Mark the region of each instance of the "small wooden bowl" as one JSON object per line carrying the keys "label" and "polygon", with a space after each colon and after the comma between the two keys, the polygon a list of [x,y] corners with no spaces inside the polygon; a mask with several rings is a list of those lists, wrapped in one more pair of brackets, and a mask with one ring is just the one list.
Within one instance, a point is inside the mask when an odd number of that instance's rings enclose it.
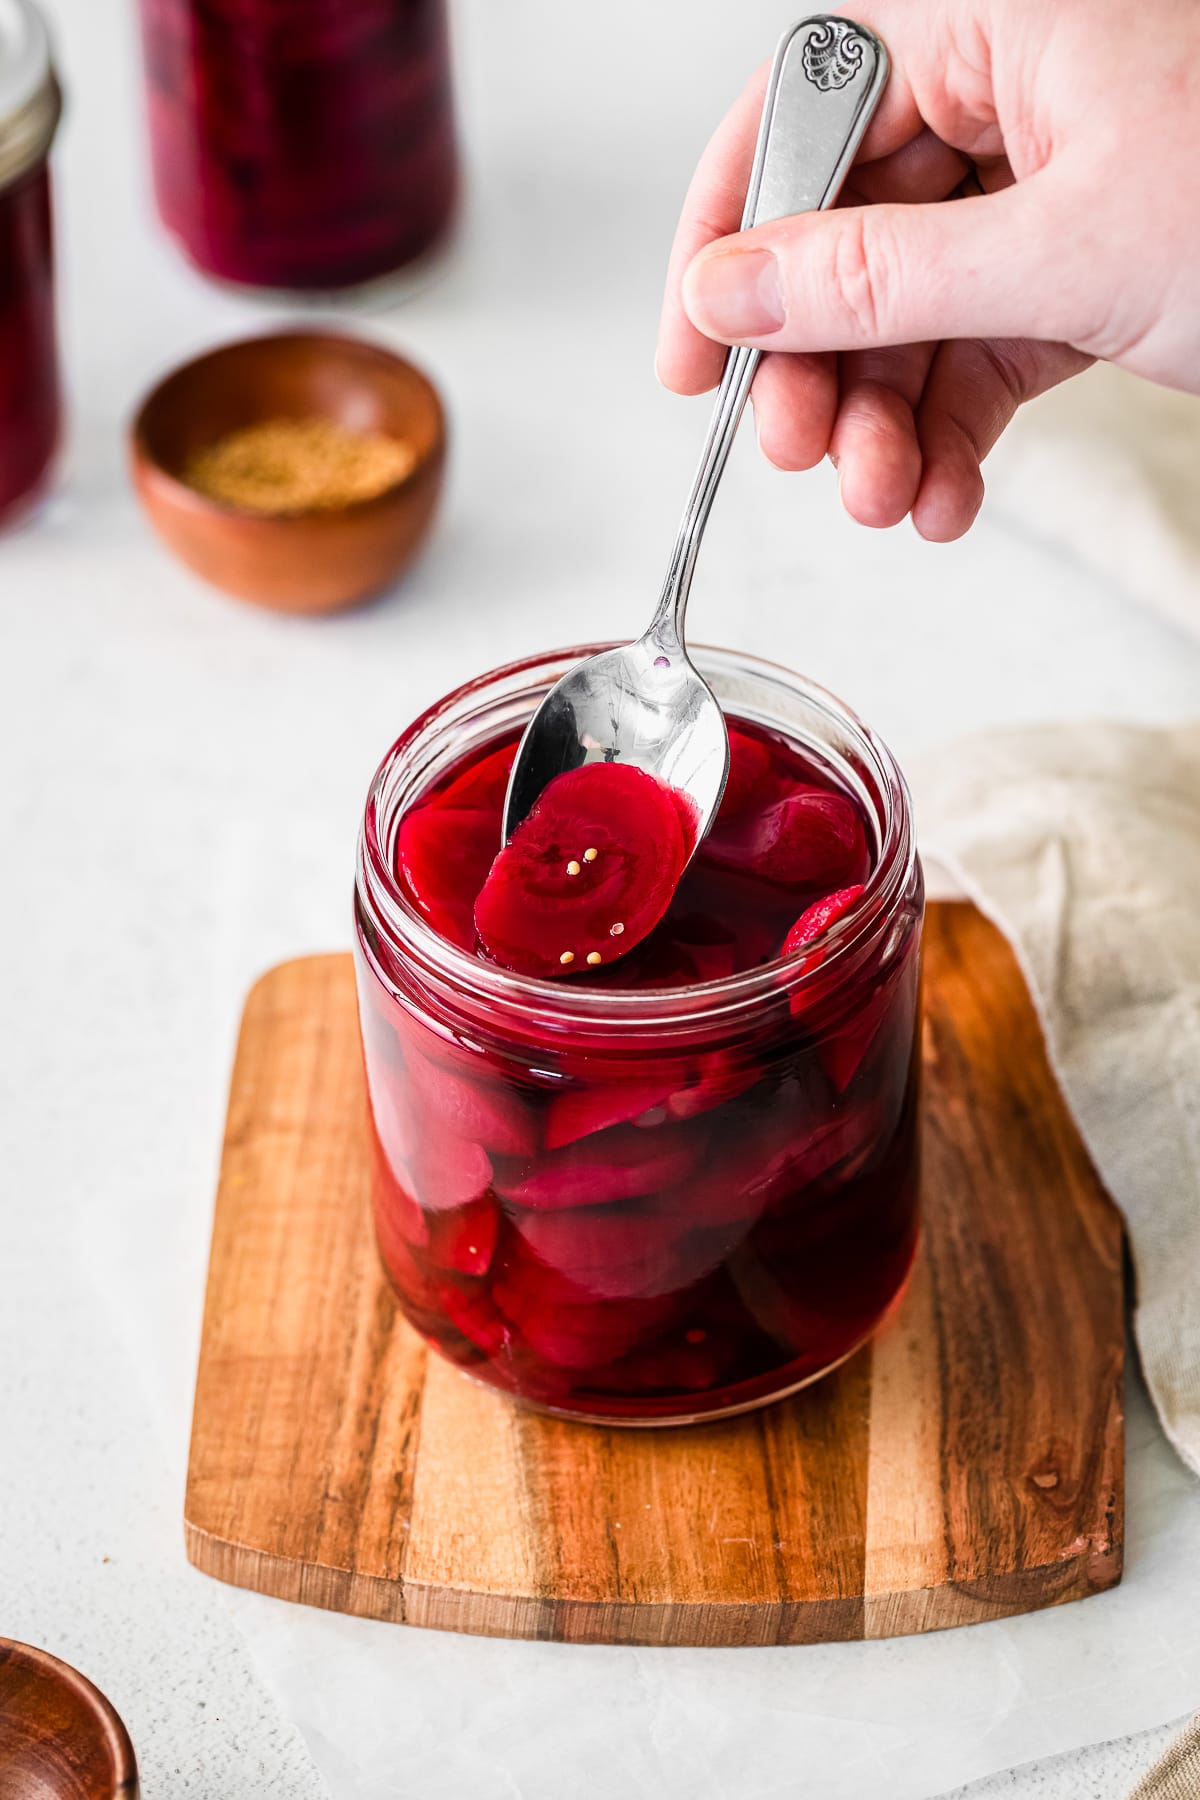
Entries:
{"label": "small wooden bowl", "polygon": [[[152,524],[169,547],[195,572],[233,595],[281,612],[312,613],[342,609],[386,587],[412,561],[428,531],[442,487],[446,434],[442,402],[430,381],[408,362],[378,345],[330,332],[275,334],[226,345],[185,364],[166,377],[144,400],[129,432],[134,484]],[[416,453],[411,473],[376,497],[334,509],[267,515],[248,513],[198,493],[181,478],[189,457],[229,433],[267,419],[324,416],[353,431],[377,430],[407,441]]]}
{"label": "small wooden bowl", "polygon": [[126,1728],[111,1705],[92,1683],[70,1666],[40,1649],[0,1638],[0,1800],[114,1800],[137,1800],[139,1790],[135,1756]]}

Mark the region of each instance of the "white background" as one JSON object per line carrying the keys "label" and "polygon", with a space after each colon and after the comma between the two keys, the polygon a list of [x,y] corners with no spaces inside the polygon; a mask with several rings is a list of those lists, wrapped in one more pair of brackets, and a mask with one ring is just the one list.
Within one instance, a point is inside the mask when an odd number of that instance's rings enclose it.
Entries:
{"label": "white background", "polygon": [[[235,1614],[264,1651],[289,1609],[234,1599],[185,1567],[180,1539],[181,1484],[214,1179],[233,1036],[245,987],[271,961],[347,943],[353,841],[364,790],[381,752],[417,709],[472,672],[546,644],[638,629],[654,597],[703,426],[705,404],[665,396],[650,370],[662,270],[679,197],[709,127],[792,13],[774,0],[615,0],[600,9],[535,0],[464,0],[456,12],[471,196],[458,243],[435,285],[359,325],[408,348],[442,383],[453,423],[452,484],[435,542],[405,586],[376,607],[333,622],[288,622],[231,603],[177,569],[143,527],[128,489],[121,433],[139,395],[162,370],[200,347],[274,322],[280,309],[212,290],[190,272],[152,221],[130,0],[48,0],[70,106],[57,157],[70,440],[58,495],[38,519],[0,542],[3,1026],[0,1036],[0,1628],[79,1662],[111,1694],[134,1731],[150,1800],[178,1795],[323,1794],[310,1747],[342,1796],[378,1793],[306,1702],[307,1747],[251,1666]],[[909,759],[984,723],[1102,714],[1157,721],[1196,712],[1200,648],[995,508],[960,547],[924,547],[907,528],[872,536],[840,516],[831,472],[785,478],[760,463],[748,429],[728,473],[702,559],[692,606],[693,633],[791,662],[844,695]],[[576,1652],[451,1642],[405,1633],[406,1682],[381,1730],[422,1743],[414,1799],[675,1792],[749,1799],[805,1792],[804,1749],[781,1703],[771,1782],[746,1774],[757,1750],[731,1714],[723,1755],[707,1778],[682,1754],[689,1714],[664,1683],[653,1721],[627,1706],[629,1661],[571,1661]],[[492,1762],[466,1762],[422,1737],[451,1680],[484,1685],[500,1667],[514,1720],[536,1710],[540,1680],[574,1704],[540,1764],[489,1722]],[[1142,1738],[987,1782],[972,1794],[1115,1796],[1154,1748]],[[1191,1702],[1165,1597],[1163,1677],[1128,1709],[1047,1721],[1039,1744],[1080,1743],[1178,1714]],[[1190,1532],[1199,1502],[1141,1414],[1143,1522],[1165,1509]],[[1127,1586],[1151,1635],[1171,1579],[1160,1552],[1132,1556]],[[620,1785],[595,1786],[594,1741],[644,1735]],[[863,1665],[863,1706],[886,1718],[896,1702],[884,1653]],[[300,1656],[347,1643],[342,1622],[304,1615]],[[919,1791],[942,1792],[970,1766],[950,1745]],[[1104,1599],[1041,1626],[1069,1662],[1073,1628]],[[943,1641],[964,1668],[988,1640],[968,1631]],[[299,1705],[296,1657],[271,1682]]]}

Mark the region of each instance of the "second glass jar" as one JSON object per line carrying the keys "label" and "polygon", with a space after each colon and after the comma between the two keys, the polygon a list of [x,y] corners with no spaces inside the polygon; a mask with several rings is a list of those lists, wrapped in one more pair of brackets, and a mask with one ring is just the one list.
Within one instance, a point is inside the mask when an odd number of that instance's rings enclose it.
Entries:
{"label": "second glass jar", "polygon": [[445,770],[519,727],[580,650],[510,666],[458,690],[416,722],[387,755],[372,787],[362,830],[356,891],[360,1014],[370,1101],[376,1231],[385,1265],[405,1314],[442,1353],[472,1373],[545,1409],[586,1419],[633,1424],[680,1423],[740,1411],[781,1396],[827,1372],[869,1336],[904,1286],[917,1231],[920,943],[924,896],[907,791],[889,751],[836,699],[791,673],[731,652],[699,652],[696,659],[729,715],[779,734],[828,767],[856,797],[875,840],[872,872],[854,912],[825,935],[820,955],[777,961],[692,987],[636,991],[521,978],[450,945],[404,898],[393,873],[397,827],[408,808]]}
{"label": "second glass jar", "polygon": [[44,492],[58,445],[60,429],[60,393],[56,323],[52,215],[49,155],[62,106],[45,27],[31,0],[0,0],[0,191],[0,523],[23,515]]}
{"label": "second glass jar", "polygon": [[446,228],[456,197],[456,158],[446,0],[140,0],[155,186],[160,214],[194,263],[210,275],[251,286],[300,291],[343,289],[390,275],[430,249]]}

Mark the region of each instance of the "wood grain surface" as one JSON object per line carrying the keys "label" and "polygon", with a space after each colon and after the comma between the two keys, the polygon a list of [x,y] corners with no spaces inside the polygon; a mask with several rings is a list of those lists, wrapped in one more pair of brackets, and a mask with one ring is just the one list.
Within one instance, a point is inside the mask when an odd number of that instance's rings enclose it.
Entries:
{"label": "wood grain surface", "polygon": [[230,1582],[328,1608],[466,1632],[580,1641],[730,1645],[880,1637],[977,1621],[1081,1598],[1119,1580],[1123,1549],[1122,1233],[1050,1073],[1036,1015],[1007,943],[971,906],[936,905],[927,919],[924,1237],[907,1294],[873,1343],[823,1382],[766,1410],[711,1425],[642,1432],[573,1424],[533,1414],[440,1361],[399,1317],[377,1262],[370,1223],[362,1077],[350,957],[315,957],[273,969],[249,995],[237,1057],[216,1213],[185,1509],[188,1554],[201,1569]]}

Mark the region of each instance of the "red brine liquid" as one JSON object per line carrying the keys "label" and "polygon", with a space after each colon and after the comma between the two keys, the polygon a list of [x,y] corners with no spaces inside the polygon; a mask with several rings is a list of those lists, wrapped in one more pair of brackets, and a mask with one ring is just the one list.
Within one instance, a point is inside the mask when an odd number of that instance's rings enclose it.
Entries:
{"label": "red brine liquid", "polygon": [[[852,928],[875,862],[874,832],[864,807],[816,754],[748,722],[731,721],[731,775],[717,820],[686,868],[689,814],[637,788],[638,772],[595,765],[564,778],[497,861],[504,794],[519,731],[493,742],[444,773],[401,817],[391,850],[395,885],[432,928],[483,963],[554,981],[556,996],[588,990],[661,994],[665,1021],[673,994],[770,966],[780,972],[749,1026],[720,1040],[643,1025],[624,1042],[578,1029],[536,1031],[536,1008],[509,1042],[463,1031],[402,993],[385,948],[360,917],[360,999],[373,1128],[375,1221],[383,1260],[406,1316],[452,1362],[538,1405],[596,1419],[647,1423],[727,1413],[785,1393],[833,1367],[869,1335],[903,1286],[916,1242],[917,993],[920,899],[856,960],[851,979],[822,972],[836,933]],[[606,774],[620,784],[614,805],[598,797]]]}

